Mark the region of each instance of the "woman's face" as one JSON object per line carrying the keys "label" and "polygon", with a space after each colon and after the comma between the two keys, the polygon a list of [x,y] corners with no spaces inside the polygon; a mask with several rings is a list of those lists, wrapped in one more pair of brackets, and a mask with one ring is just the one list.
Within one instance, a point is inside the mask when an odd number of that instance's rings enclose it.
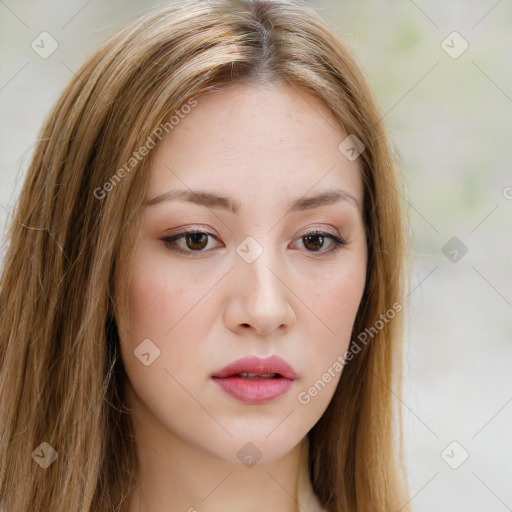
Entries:
{"label": "woman's face", "polygon": [[[124,364],[128,379],[127,402],[136,411],[134,423],[147,434],[144,442],[172,450],[179,443],[234,463],[251,454],[265,462],[275,461],[297,445],[320,418],[330,402],[341,373],[335,364],[349,347],[352,328],[365,285],[367,252],[363,214],[363,188],[357,161],[348,160],[337,147],[347,137],[330,112],[309,93],[286,86],[258,87],[238,84],[211,95],[197,98],[197,103],[156,146],[147,201],[178,189],[186,195],[144,206],[141,215],[141,231],[126,299],[116,315]],[[278,366],[237,367],[222,378],[213,377],[229,364],[247,356],[265,359],[272,355],[284,360],[295,371],[295,378],[242,376],[232,373],[287,373]],[[121,297],[128,278],[127,267],[117,266],[116,296]],[[309,199],[341,190],[337,200],[323,201]],[[200,191],[209,194],[186,200],[190,193]],[[336,245],[335,238],[346,240],[346,245]],[[307,392],[316,383],[316,392]]]}

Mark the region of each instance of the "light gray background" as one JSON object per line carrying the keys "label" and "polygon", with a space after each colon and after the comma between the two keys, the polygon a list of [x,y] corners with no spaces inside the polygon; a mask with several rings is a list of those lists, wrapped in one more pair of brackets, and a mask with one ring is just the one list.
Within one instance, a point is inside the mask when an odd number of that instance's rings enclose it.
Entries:
{"label": "light gray background", "polygon": [[[512,394],[511,371],[512,305],[512,175],[511,171],[512,87],[512,2],[505,0],[443,2],[439,0],[338,1],[311,2],[353,46],[377,94],[401,153],[407,188],[406,200],[414,234],[415,262],[410,294],[411,306],[405,351],[404,412],[406,452],[412,502],[416,511],[475,511],[498,512],[512,509]],[[3,228],[20,187],[42,121],[72,75],[103,40],[143,11],[163,2],[79,0],[53,2],[49,1],[0,0],[0,136],[0,223]],[[48,31],[60,46],[48,59],[42,59],[31,47],[31,43],[42,31]],[[441,250],[451,237],[457,237],[469,251],[455,264]],[[452,469],[440,454],[453,440],[460,444],[446,451],[445,457],[453,466],[467,450],[469,457],[458,469]],[[455,52],[463,48],[452,32],[457,31],[470,47],[455,59],[442,48]]]}

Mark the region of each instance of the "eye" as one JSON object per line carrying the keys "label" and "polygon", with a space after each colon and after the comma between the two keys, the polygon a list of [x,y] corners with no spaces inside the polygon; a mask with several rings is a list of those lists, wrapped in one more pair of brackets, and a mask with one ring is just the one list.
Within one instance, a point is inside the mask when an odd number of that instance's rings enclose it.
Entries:
{"label": "eye", "polygon": [[[208,252],[204,249],[208,246],[209,237],[218,241],[217,236],[210,232],[198,230],[190,230],[171,236],[162,239],[170,250],[181,254],[190,255],[193,253],[201,253]],[[301,236],[298,240],[302,240],[308,252],[321,253],[319,254],[332,253],[342,248],[342,246],[348,245],[348,242],[341,238],[325,231],[319,230],[311,230]],[[324,246],[327,239],[330,243],[331,249],[321,250]],[[184,242],[185,246],[178,244],[179,241]]]}
{"label": "eye", "polygon": [[[303,241],[304,246],[308,249],[308,252],[331,253],[336,251],[342,248],[342,246],[348,245],[348,242],[341,238],[330,233],[323,231],[313,230],[302,235],[299,239]],[[331,249],[325,250],[319,250],[324,246],[326,239],[330,241]]]}
{"label": "eye", "polygon": [[[178,253],[185,254],[189,254],[193,252],[207,252],[203,250],[208,244],[208,238],[210,237],[217,240],[217,237],[213,234],[209,232],[197,230],[192,230],[168,237],[162,239],[170,249]],[[186,249],[176,243],[181,240],[184,239]]]}

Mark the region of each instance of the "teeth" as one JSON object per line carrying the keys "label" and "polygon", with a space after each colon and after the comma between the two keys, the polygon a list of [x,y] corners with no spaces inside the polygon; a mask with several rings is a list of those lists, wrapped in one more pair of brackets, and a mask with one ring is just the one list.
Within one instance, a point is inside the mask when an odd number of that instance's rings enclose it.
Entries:
{"label": "teeth", "polygon": [[237,375],[244,378],[253,379],[258,379],[275,378],[279,376],[279,375],[274,373],[270,374],[256,374],[245,372],[241,373]]}

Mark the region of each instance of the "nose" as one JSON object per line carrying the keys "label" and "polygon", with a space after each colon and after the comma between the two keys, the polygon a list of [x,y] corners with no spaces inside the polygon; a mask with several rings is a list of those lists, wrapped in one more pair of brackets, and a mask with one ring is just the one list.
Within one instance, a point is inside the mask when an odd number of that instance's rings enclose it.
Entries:
{"label": "nose", "polygon": [[266,336],[281,335],[290,330],[295,321],[295,313],[291,302],[294,296],[290,286],[287,282],[285,267],[277,258],[275,252],[266,246],[262,252],[253,262],[249,262],[237,254],[229,285],[229,302],[226,312],[226,322],[230,329],[240,334],[244,330],[252,330],[260,336]]}

